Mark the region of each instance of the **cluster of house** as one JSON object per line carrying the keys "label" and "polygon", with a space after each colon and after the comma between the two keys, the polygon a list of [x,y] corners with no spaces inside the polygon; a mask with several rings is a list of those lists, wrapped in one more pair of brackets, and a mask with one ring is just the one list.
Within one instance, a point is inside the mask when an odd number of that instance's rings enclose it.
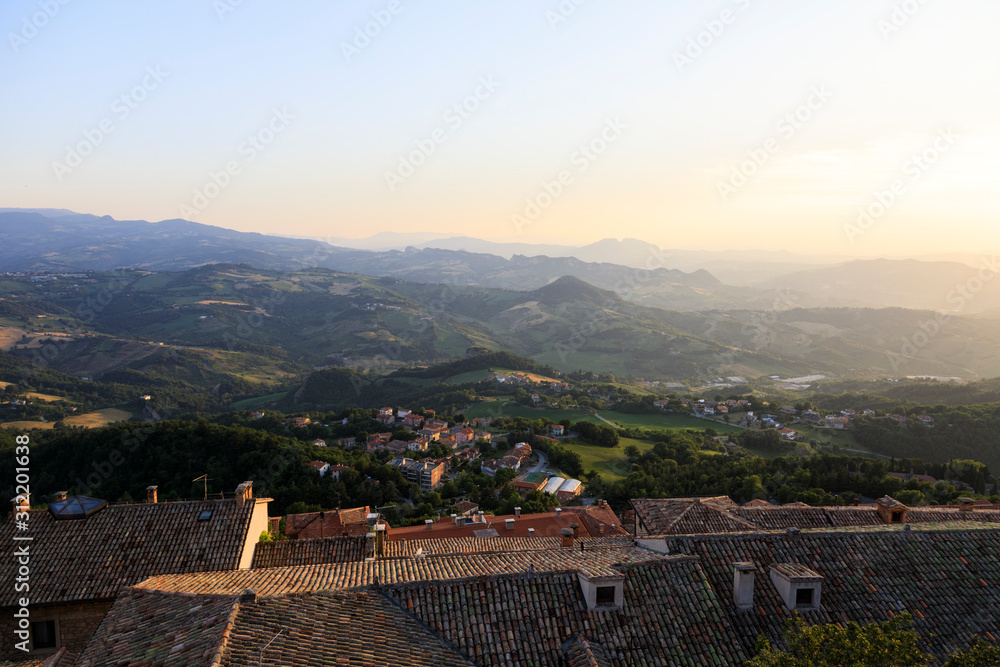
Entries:
{"label": "cluster of house", "polygon": [[704,416],[725,415],[733,412],[746,411],[751,405],[749,401],[745,399],[729,399],[725,401],[696,400],[690,403],[693,411],[697,416]]}
{"label": "cluster of house", "polygon": [[493,478],[501,469],[507,469],[519,471],[532,455],[533,451],[531,446],[528,443],[522,442],[517,444],[502,457],[498,459],[489,459],[482,461],[481,466],[482,472],[488,476]]}
{"label": "cluster of house", "polygon": [[417,664],[458,665],[741,665],[753,656],[759,636],[784,649],[783,626],[795,615],[808,624],[873,623],[909,613],[926,649],[941,659],[980,638],[992,645],[1000,641],[1000,574],[994,558],[1000,547],[1000,507],[964,500],[954,507],[909,507],[889,497],[864,506],[820,508],[755,501],[741,506],[726,498],[635,499],[621,520],[605,504],[492,517],[463,502],[451,517],[395,529],[366,507],[285,517],[287,540],[259,542],[269,525],[267,499],[253,497],[252,482],[244,482],[233,497],[217,500],[158,503],[154,486],[145,504],[113,505],[97,499],[61,495],[45,509],[27,510],[27,498],[18,497],[14,510],[26,512],[29,531],[19,531],[11,514],[0,527],[0,576],[5,582],[30,581],[30,590],[9,586],[0,597],[0,657],[14,667],[163,666],[371,664],[392,667]]}

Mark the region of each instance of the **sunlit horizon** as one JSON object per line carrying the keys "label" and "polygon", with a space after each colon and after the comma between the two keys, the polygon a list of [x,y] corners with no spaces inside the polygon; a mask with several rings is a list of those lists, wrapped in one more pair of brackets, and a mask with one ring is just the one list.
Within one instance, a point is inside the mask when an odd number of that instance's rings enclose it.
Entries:
{"label": "sunlit horizon", "polygon": [[852,0],[833,7],[732,0],[696,6],[515,1],[499,6],[428,7],[398,0],[332,6],[316,2],[281,8],[250,2],[184,0],[163,8],[125,7],[109,2],[59,4],[53,15],[37,19],[41,4],[7,5],[0,10],[4,39],[0,68],[11,102],[0,109],[7,131],[0,146],[0,206],[63,209],[123,219],[186,219],[241,231],[356,240],[378,233],[422,232],[509,242],[581,246],[606,238],[636,238],[666,249],[776,251],[815,256],[902,257],[981,252],[1000,243],[996,156],[1000,150],[998,54],[992,35],[1000,7],[984,0],[924,4]]}

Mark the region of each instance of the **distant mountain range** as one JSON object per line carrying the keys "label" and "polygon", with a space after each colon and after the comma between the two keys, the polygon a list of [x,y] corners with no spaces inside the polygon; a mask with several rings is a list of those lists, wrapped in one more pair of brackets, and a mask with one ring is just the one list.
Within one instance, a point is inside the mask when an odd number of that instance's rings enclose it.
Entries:
{"label": "distant mountain range", "polygon": [[[184,220],[126,221],[56,209],[0,209],[0,270],[61,271],[106,270],[123,266],[158,271],[178,271],[215,263],[248,264],[264,270],[291,271],[312,267],[418,282],[533,290],[569,275],[635,303],[676,310],[756,310],[829,307],[899,307],[1000,317],[1000,280],[992,281],[994,268],[977,271],[970,256],[954,256],[961,261],[871,260],[840,261],[835,257],[807,257],[786,252],[668,251],[636,239],[607,239],[581,247],[494,242],[462,237],[428,239],[426,234],[404,235],[404,240],[421,242],[399,250],[368,250],[336,246],[316,240],[241,232]],[[366,241],[389,242],[394,235],[380,234]]]}

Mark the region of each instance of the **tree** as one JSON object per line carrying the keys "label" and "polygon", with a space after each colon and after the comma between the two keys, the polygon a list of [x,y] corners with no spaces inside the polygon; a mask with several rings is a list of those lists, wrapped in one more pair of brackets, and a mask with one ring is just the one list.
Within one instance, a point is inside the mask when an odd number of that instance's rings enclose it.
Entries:
{"label": "tree", "polygon": [[911,615],[901,614],[886,622],[861,626],[851,621],[844,629],[832,624],[807,627],[799,615],[787,621],[784,636],[788,651],[774,650],[764,637],[758,638],[758,655],[746,663],[750,667],[831,667],[845,665],[860,667],[925,667],[932,658],[918,648],[919,635],[911,628]]}

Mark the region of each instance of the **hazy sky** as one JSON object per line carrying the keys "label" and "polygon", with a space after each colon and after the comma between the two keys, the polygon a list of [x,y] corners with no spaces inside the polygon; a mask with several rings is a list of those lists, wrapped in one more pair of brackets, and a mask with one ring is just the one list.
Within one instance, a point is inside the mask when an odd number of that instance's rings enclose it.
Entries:
{"label": "hazy sky", "polygon": [[152,220],[181,217],[240,230],[321,236],[363,237],[381,231],[432,231],[496,238],[584,243],[607,237],[637,237],[670,248],[780,248],[804,252],[871,255],[983,249],[1000,245],[1000,114],[1000,4],[994,0],[846,0],[818,3],[795,0],[726,0],[707,2],[578,0],[277,2],[258,0],[175,0],[169,3],[129,3],[94,0],[10,0],[1,5],[0,206],[45,207]]}

